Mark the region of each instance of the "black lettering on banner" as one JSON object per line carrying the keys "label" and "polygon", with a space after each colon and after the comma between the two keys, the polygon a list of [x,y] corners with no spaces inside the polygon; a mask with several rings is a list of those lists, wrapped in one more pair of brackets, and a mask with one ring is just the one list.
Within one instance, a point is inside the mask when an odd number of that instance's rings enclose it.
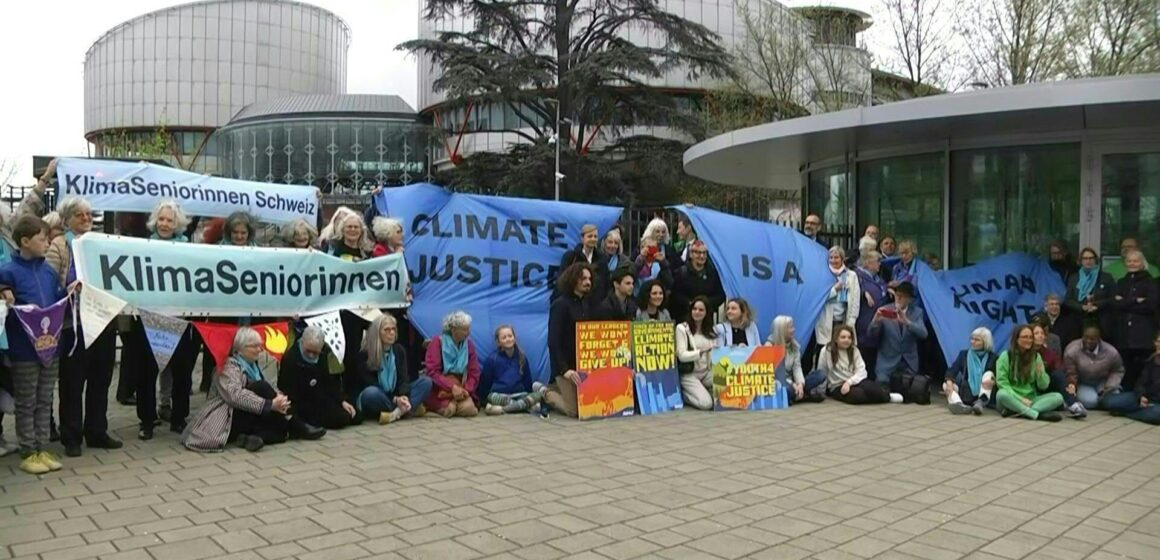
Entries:
{"label": "black lettering on banner", "polygon": [[[1034,279],[1026,275],[1007,274],[1000,278],[991,278],[977,282],[965,283],[959,286],[950,286],[954,308],[963,310],[971,314],[985,316],[994,322],[1016,324],[1030,322],[1039,305],[1014,304],[992,297],[985,297],[997,292],[1007,292],[1014,291],[1020,296],[1027,293],[1036,294],[1037,290]],[[973,296],[985,296],[980,299],[971,299]]]}
{"label": "black lettering on banner", "polygon": [[450,214],[433,216],[421,213],[416,215],[411,224],[411,233],[415,236],[428,236],[440,238],[454,238],[498,242],[502,243],[517,242],[525,245],[544,246],[567,249],[566,236],[567,224],[537,219],[523,219],[501,218],[493,216],[482,218],[476,215]]}
{"label": "black lettering on banner", "polygon": [[498,257],[480,257],[469,255],[459,256],[445,254],[441,255],[418,255],[417,266],[408,270],[411,282],[417,284],[427,280],[438,282],[456,281],[468,285],[483,283],[495,286],[538,288],[546,286],[555,279],[558,269],[555,265],[546,265],[533,261],[526,262]]}
{"label": "black lettering on banner", "polygon": [[[755,256],[741,254],[741,272],[743,277],[761,280],[771,280],[774,276],[774,264],[771,258],[759,255]],[[803,283],[797,264],[793,261],[787,261],[782,274],[781,283],[795,283],[799,285]]]}

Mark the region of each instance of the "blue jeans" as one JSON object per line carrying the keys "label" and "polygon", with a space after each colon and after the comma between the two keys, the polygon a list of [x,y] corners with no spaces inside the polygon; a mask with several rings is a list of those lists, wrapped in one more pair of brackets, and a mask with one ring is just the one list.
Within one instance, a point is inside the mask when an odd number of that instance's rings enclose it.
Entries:
{"label": "blue jeans", "polygon": [[1112,395],[1111,393],[1100,394],[1095,386],[1085,384],[1081,381],[1077,381],[1076,392],[1074,396],[1066,392],[1067,382],[1067,374],[1063,372],[1056,372],[1051,375],[1051,382],[1050,389],[1059,393],[1063,396],[1066,407],[1077,401],[1080,402],[1085,408],[1091,410],[1106,409],[1106,399]]}
{"label": "blue jeans", "polygon": [[[360,393],[357,400],[357,407],[365,418],[377,419],[382,412],[393,412],[396,408],[393,395],[389,395],[377,386],[369,386]],[[411,383],[410,392],[408,396],[413,410],[423,404],[433,388],[433,383],[429,377],[421,375]]]}
{"label": "blue jeans", "polygon": [[[820,370],[814,370],[804,377],[803,398],[808,398],[811,391],[820,386],[824,386],[826,379],[826,373]],[[793,397],[796,396],[791,386],[789,388],[789,396],[793,402],[797,402],[799,400]]]}
{"label": "blue jeans", "polygon": [[1103,401],[1104,408],[1115,415],[1122,415],[1131,419],[1154,425],[1160,425],[1160,405],[1152,404],[1144,408],[1139,407],[1140,395],[1133,391],[1124,391],[1119,393],[1105,395]]}

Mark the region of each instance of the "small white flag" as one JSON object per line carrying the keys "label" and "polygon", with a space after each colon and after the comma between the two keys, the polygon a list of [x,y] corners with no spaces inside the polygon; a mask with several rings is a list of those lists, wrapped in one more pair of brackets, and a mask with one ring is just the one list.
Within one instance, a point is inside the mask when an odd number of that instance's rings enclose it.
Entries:
{"label": "small white flag", "polygon": [[308,325],[317,327],[322,329],[326,342],[340,362],[345,359],[345,341],[340,316],[340,312],[335,311],[325,314],[307,318],[305,320]]}
{"label": "small white flag", "polygon": [[85,349],[92,345],[112,320],[120,314],[126,306],[127,302],[105,291],[100,290],[85,284],[80,291],[79,303],[80,307],[79,314],[84,337]]}

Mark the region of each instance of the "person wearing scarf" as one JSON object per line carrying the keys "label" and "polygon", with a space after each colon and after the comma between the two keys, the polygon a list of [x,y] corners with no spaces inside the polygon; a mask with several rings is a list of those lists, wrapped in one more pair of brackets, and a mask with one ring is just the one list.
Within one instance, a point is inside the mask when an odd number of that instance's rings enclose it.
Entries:
{"label": "person wearing scarf", "polygon": [[443,320],[442,334],[431,340],[426,351],[426,370],[434,385],[432,393],[426,400],[427,409],[447,418],[454,416],[471,417],[478,415],[478,404],[474,401],[481,374],[481,367],[474,343],[469,339],[472,321],[471,316],[462,311],[454,311]]}
{"label": "person wearing scarf", "polygon": [[1074,270],[1067,280],[1067,291],[1063,303],[1065,311],[1078,318],[1079,316],[1082,327],[1097,326],[1105,332],[1110,332],[1112,315],[1111,308],[1112,292],[1116,285],[1115,281],[1110,274],[1102,270],[1100,256],[1093,248],[1085,247],[1080,253],[1078,269]]}
{"label": "person wearing scarf", "polygon": [[861,288],[857,274],[845,267],[845,251],[840,246],[833,246],[828,250],[829,267],[834,282],[829,291],[821,316],[815,326],[814,337],[816,347],[823,347],[830,342],[835,326],[844,325],[855,328],[860,312],[860,307],[854,298],[860,297]]}
{"label": "person wearing scarf", "polygon": [[904,282],[908,282],[917,287],[917,265],[916,250],[913,242],[907,241],[902,241],[898,246],[898,252],[899,260],[893,267],[890,281],[887,287],[894,289]]}
{"label": "person wearing scarf", "polygon": [[283,356],[279,367],[278,388],[290,398],[298,417],[308,424],[329,429],[340,429],[356,423],[359,418],[355,407],[343,397],[342,376],[330,374],[328,363],[329,354],[322,329],[316,326],[307,326],[294,344]]}
{"label": "person wearing scarf", "polygon": [[960,352],[946,374],[943,389],[948,401],[948,408],[952,414],[970,414],[981,415],[984,408],[995,406],[992,397],[995,387],[995,376],[997,355],[993,351],[993,337],[991,331],[984,327],[980,327],[971,332],[969,347]]}
{"label": "person wearing scarf", "polygon": [[878,341],[873,337],[869,336],[870,323],[880,307],[889,303],[892,299],[887,288],[886,282],[881,275],[881,267],[880,254],[871,248],[860,252],[860,261],[856,272],[861,292],[859,300],[859,311],[855,326],[856,335],[859,342],[858,346],[868,371],[875,373],[876,369],[878,350]]}
{"label": "person wearing scarf", "polygon": [[389,314],[382,314],[373,320],[366,330],[362,350],[357,356],[359,367],[357,375],[345,374],[344,379],[346,394],[354,403],[362,418],[376,420],[385,425],[405,417],[423,416],[426,411],[424,403],[432,391],[433,385],[430,377],[412,374],[405,347],[398,343],[399,326],[395,317]]}
{"label": "person wearing scarf", "polygon": [[207,402],[182,434],[182,443],[188,449],[201,452],[215,452],[223,450],[228,443],[235,442],[253,453],[266,445],[280,443],[290,438],[316,440],[324,436],[327,430],[308,425],[291,410],[292,402],[288,396],[274,389],[265,379],[257,361],[263,351],[263,340],[256,330],[242,326],[236,331],[230,356],[214,378]]}

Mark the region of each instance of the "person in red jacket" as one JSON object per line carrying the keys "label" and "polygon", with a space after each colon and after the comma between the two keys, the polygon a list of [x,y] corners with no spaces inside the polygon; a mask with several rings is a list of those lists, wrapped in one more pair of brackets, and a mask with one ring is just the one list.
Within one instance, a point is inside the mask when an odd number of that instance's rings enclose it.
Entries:
{"label": "person in red jacket", "polygon": [[448,418],[455,416],[472,417],[479,413],[475,395],[481,373],[481,367],[476,348],[470,337],[472,318],[464,311],[454,311],[444,319],[442,333],[431,340],[426,353],[426,372],[435,386],[425,403],[429,410]]}

